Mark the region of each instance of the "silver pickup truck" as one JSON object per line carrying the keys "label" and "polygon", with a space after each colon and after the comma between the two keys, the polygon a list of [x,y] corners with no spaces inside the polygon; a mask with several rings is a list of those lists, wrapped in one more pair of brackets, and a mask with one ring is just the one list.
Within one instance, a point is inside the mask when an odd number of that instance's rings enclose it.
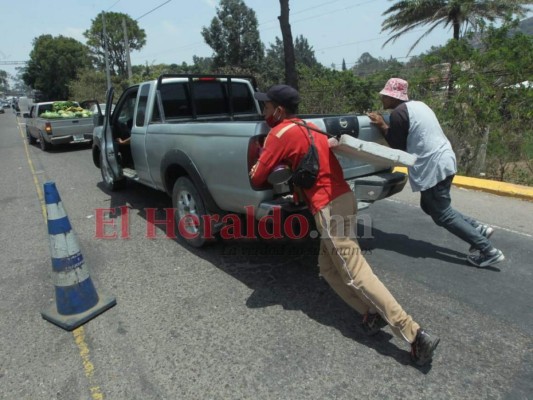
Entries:
{"label": "silver pickup truck", "polygon": [[[56,118],[43,118],[42,114],[53,111],[53,106],[55,102],[40,102],[32,105],[28,113],[23,114],[26,125],[26,135],[29,144],[34,144],[38,140],[43,151],[49,151],[55,144],[91,142],[94,125],[92,115],[88,117]],[[81,104],[82,108],[86,108],[96,101],[86,101]]]}
{"label": "silver pickup truck", "polygon": [[[163,75],[158,79],[130,87],[122,93],[112,113],[107,109],[101,125],[94,128],[93,163],[100,169],[104,184],[110,190],[117,190],[124,186],[126,178],[167,193],[172,198],[178,235],[192,246],[201,247],[208,241],[207,229],[216,231],[222,229],[225,215],[253,216],[257,222],[276,211],[287,215],[305,212],[305,205],[294,204],[288,190],[288,185],[284,184],[258,188],[252,186],[248,173],[256,161],[263,141],[269,130],[261,114],[261,105],[252,97],[258,86],[252,77],[189,75]],[[392,172],[391,164],[373,164],[339,156],[345,178],[353,188],[361,207],[401,191],[406,183],[406,174]],[[368,117],[353,115],[299,115],[332,135],[348,134],[359,139],[386,144],[381,134],[370,123]],[[183,233],[181,222],[192,215],[196,217]],[[204,226],[206,215],[217,217],[213,226]],[[113,104],[113,89],[107,95],[107,108]],[[118,145],[116,140],[130,137],[129,145]]]}

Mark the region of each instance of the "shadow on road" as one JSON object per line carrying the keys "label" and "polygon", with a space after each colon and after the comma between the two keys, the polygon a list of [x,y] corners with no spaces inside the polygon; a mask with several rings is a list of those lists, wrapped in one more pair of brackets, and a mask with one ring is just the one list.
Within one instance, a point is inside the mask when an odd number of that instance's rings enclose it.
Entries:
{"label": "shadow on road", "polygon": [[[404,255],[411,258],[434,259],[442,261],[449,264],[454,264],[468,268],[478,268],[466,261],[467,254],[423,240],[414,239],[404,234],[384,232],[378,229],[372,229],[373,238],[362,238],[359,240],[361,247],[371,251],[381,249]],[[479,269],[495,272],[502,272],[498,267],[490,266]]]}
{"label": "shadow on road", "polygon": [[[45,151],[52,154],[57,153],[74,152],[79,151],[86,150],[93,145],[89,142],[82,142],[80,143],[71,143],[59,144],[53,145],[49,150]],[[41,146],[38,142],[37,143],[29,144],[29,146],[34,146],[38,148]]]}
{"label": "shadow on road", "polygon": [[[368,337],[360,327],[362,317],[339,298],[324,280],[320,278],[317,263],[319,247],[319,240],[308,240],[297,242],[280,241],[271,243],[255,241],[236,243],[220,242],[205,249],[188,249],[193,253],[209,262],[227,274],[240,281],[253,291],[245,304],[252,309],[279,305],[288,310],[300,311],[322,325],[329,326],[337,330],[344,336],[373,349],[384,356],[390,357],[402,365],[410,365],[410,354],[391,342],[392,336],[388,331],[383,331],[373,337]],[[431,367],[417,368],[424,373],[430,372]]]}
{"label": "shadow on road", "polygon": [[364,238],[360,239],[360,244],[362,248],[373,250],[386,250],[405,255],[412,258],[437,259],[448,263],[457,264],[463,266],[468,266],[465,260],[466,254],[447,248],[435,244],[424,240],[420,240],[411,238],[407,235],[403,234],[385,232],[374,228],[372,231],[374,237],[368,239]]}
{"label": "shadow on road", "polygon": [[[360,326],[362,317],[342,301],[319,275],[317,263],[319,247],[319,239],[307,239],[298,241],[280,240],[271,241],[253,240],[231,241],[219,241],[200,249],[191,247],[177,239],[173,239],[177,245],[182,246],[195,255],[207,261],[217,268],[241,282],[253,291],[245,305],[251,309],[280,305],[285,309],[301,311],[320,324],[334,328],[347,337],[373,349],[384,356],[390,357],[402,365],[410,365],[409,352],[396,346],[391,340],[392,336],[388,331],[384,331],[373,337],[367,337]],[[165,218],[164,208],[172,207],[170,198],[165,194],[129,181],[127,187],[119,192],[109,192],[102,183],[98,184],[99,189],[111,196],[110,208],[116,208],[127,205],[130,213],[134,213],[146,220],[146,208],[157,208],[156,218],[161,220]],[[439,253],[446,251],[454,255],[459,254],[425,242],[411,240],[405,235],[396,235],[374,230],[374,239],[361,241],[363,251],[382,248],[401,251],[408,249],[413,257],[444,257]],[[430,372],[431,366],[417,369],[424,373]],[[453,256],[445,256],[444,260],[453,262]],[[158,226],[166,234],[165,225]],[[119,213],[108,217],[120,217]]]}

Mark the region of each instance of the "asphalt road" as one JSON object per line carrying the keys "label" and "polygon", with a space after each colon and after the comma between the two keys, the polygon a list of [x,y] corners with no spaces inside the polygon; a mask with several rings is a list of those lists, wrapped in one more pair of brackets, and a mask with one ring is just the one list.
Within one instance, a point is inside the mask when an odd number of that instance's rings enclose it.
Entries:
{"label": "asphalt road", "polygon": [[[407,190],[370,208],[372,235],[360,241],[374,270],[413,318],[442,339],[430,368],[416,368],[409,364],[409,345],[394,337],[388,328],[374,338],[367,338],[359,328],[360,317],[340,300],[318,276],[316,261],[317,242],[285,243],[220,243],[202,250],[190,249],[166,237],[159,227],[155,239],[146,238],[147,208],[161,209],[172,206],[168,197],[133,183],[119,193],[106,192],[87,146],[64,146],[45,154],[36,146],[26,146],[13,113],[0,114],[0,208],[1,212],[0,305],[0,399],[12,399],[478,399],[533,399],[532,311],[533,203],[455,188],[452,195],[457,209],[498,227],[492,242],[504,251],[507,260],[493,268],[477,269],[465,264],[467,245],[437,226],[417,207],[417,198]],[[40,312],[55,301],[49,247],[41,199],[42,183],[51,180],[55,182],[97,289],[116,296],[118,304],[74,332],[67,332],[42,319]],[[95,237],[96,209],[126,206],[129,211],[129,239],[100,239]],[[123,220],[116,216],[116,228]]]}

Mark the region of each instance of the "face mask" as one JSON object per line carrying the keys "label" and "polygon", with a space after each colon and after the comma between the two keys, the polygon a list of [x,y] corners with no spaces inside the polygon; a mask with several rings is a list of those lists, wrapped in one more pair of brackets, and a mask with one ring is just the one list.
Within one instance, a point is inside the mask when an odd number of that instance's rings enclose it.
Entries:
{"label": "face mask", "polygon": [[276,116],[276,111],[278,111],[278,109],[276,109],[271,115],[265,118],[265,121],[270,128],[272,128],[276,126],[281,122],[281,118],[277,117]]}

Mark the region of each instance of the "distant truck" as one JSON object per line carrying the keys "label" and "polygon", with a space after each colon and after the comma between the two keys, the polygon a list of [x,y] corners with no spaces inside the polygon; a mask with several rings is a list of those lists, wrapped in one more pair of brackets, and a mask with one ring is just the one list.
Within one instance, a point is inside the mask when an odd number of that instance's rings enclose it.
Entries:
{"label": "distant truck", "polygon": [[[258,85],[253,77],[218,75],[162,75],[159,79],[132,86],[122,93],[112,113],[113,91],[111,87],[106,99],[107,107],[105,115],[94,129],[93,162],[101,171],[104,185],[110,190],[117,190],[124,186],[126,178],[167,193],[172,199],[179,236],[192,246],[199,247],[206,243],[204,222],[207,216],[219,216],[223,223],[225,214],[250,215],[257,221],[278,211],[284,216],[305,211],[306,207],[303,203],[296,204],[292,201],[288,185],[269,185],[254,187],[249,178],[249,170],[256,162],[263,142],[269,130],[262,115],[261,104],[253,97]],[[360,209],[376,201],[390,196],[402,190],[407,180],[405,174],[392,171],[393,162],[387,160],[375,163],[339,156],[345,178],[356,194]],[[383,137],[366,116],[350,115],[300,115],[307,121],[312,122],[332,136],[349,135],[368,144],[385,143]],[[180,223],[192,215],[197,220],[180,230]],[[224,224],[215,224],[213,232],[220,230]],[[128,145],[118,144],[127,138],[131,138]]]}
{"label": "distant truck", "polygon": [[94,125],[93,118],[93,114],[87,109],[97,101],[90,100],[80,104],[76,102],[46,102],[36,103],[31,106],[30,111],[22,114],[26,121],[26,135],[29,144],[33,144],[39,141],[42,151],[48,151],[55,145],[69,143],[87,143],[92,142]]}

